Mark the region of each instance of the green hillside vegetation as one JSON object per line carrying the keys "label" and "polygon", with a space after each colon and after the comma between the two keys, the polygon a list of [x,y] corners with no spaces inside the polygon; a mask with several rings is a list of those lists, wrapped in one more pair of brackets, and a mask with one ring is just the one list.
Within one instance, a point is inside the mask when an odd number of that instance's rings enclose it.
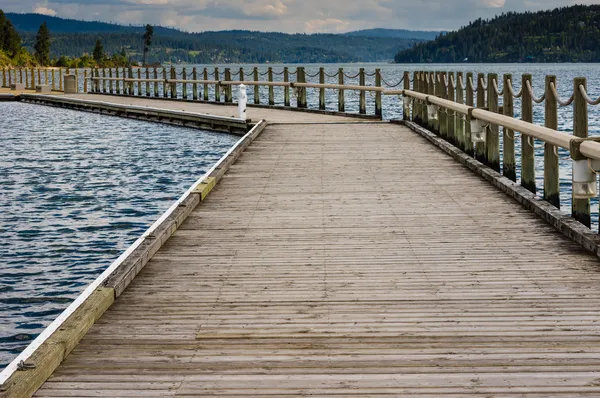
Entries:
{"label": "green hillside vegetation", "polygon": [[470,62],[477,63],[524,62],[600,62],[600,5],[565,7],[547,11],[519,13],[506,13],[489,20],[478,19],[457,31],[441,35],[436,40],[418,44],[410,49],[399,52],[394,59],[398,63],[441,63]]}
{"label": "green hillside vegetation", "polygon": [[[324,34],[288,34],[271,32],[229,31],[190,33],[163,27],[155,27],[152,45],[148,53],[148,62],[201,63],[247,63],[284,62],[288,63],[305,62],[325,63],[330,62],[354,62],[391,61],[397,52],[410,47],[423,40],[411,38],[400,38],[380,33],[374,35],[367,33],[352,35]],[[99,22],[87,22],[30,14],[8,14],[21,35],[25,47],[32,50],[35,40],[36,32],[41,24],[45,21],[52,34],[51,56],[81,57],[83,53],[89,53],[94,46],[97,39],[101,40],[107,53],[111,54],[118,53],[125,49],[127,56],[136,63],[143,60],[143,42],[144,26],[124,26]],[[424,32],[416,32],[417,37]]]}

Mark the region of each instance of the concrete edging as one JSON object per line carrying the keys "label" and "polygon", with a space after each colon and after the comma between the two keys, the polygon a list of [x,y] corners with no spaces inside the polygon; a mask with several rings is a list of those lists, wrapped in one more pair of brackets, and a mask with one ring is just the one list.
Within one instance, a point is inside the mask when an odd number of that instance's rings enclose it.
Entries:
{"label": "concrete edging", "polygon": [[600,257],[600,236],[567,214],[562,212],[551,204],[535,195],[526,189],[487,166],[471,157],[461,150],[428,130],[411,121],[395,120],[391,123],[401,124],[406,126],[426,139],[475,173],[518,202],[525,208],[534,213],[553,226],[566,237],[577,243],[590,252]]}
{"label": "concrete edging", "polygon": [[260,135],[267,125],[266,121],[261,121],[238,143],[236,148],[218,162],[218,166],[180,203],[178,207],[153,230],[152,235],[148,235],[140,245],[127,256],[102,284],[72,313],[63,322],[57,330],[53,333],[31,354],[22,370],[15,370],[0,387],[0,398],[31,397],[51,375],[95,323],[122,293],[140,271],[192,212],[206,197],[249,145]]}

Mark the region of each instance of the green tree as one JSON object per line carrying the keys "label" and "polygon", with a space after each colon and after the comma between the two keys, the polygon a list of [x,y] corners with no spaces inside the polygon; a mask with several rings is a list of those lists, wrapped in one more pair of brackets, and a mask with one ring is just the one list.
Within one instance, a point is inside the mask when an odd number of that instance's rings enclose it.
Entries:
{"label": "green tree", "polygon": [[7,20],[6,16],[2,10],[0,10],[0,51],[5,50],[4,46],[5,44],[5,28]]}
{"label": "green tree", "polygon": [[3,48],[9,55],[13,57],[20,53],[21,47],[21,39],[19,35],[13,25],[11,21],[7,19],[4,28],[4,33],[3,35],[4,39],[4,43]]}
{"label": "green tree", "polygon": [[154,29],[151,25],[147,24],[145,30],[145,32],[143,36],[144,43],[143,54],[143,65],[147,64],[147,55],[149,51],[149,47],[152,45],[152,41],[154,32]]}
{"label": "green tree", "polygon": [[34,47],[35,51],[35,56],[38,62],[43,66],[49,65],[50,61],[50,55],[51,39],[50,32],[47,26],[46,21],[40,27],[37,34],[36,39]]}
{"label": "green tree", "polygon": [[104,49],[102,43],[100,39],[97,39],[94,50],[93,51],[93,58],[99,65],[103,62],[105,55],[104,53]]}

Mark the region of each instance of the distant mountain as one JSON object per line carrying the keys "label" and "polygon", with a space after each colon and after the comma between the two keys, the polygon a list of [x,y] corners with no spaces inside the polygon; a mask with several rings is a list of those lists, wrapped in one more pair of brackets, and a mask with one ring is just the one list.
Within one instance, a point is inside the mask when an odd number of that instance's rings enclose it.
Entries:
{"label": "distant mountain", "polygon": [[[230,31],[191,33],[169,28],[155,27],[155,35],[148,62],[225,63],[251,63],[278,62],[291,63],[382,62],[393,61],[394,55],[400,51],[409,48],[423,40],[406,37],[378,35],[334,34],[288,34],[272,32]],[[105,51],[110,54],[120,52],[123,48],[132,60],[137,61],[142,60],[142,42],[141,37],[144,27],[140,26],[126,26],[110,23],[81,21],[35,14],[22,14],[6,13],[7,17],[12,21],[23,38],[23,43],[30,51],[35,41],[35,34],[42,23],[46,22],[52,34],[52,56],[57,57],[63,55],[71,57],[78,57],[85,53],[91,53],[97,38],[102,41]]]}
{"label": "distant mountain", "polygon": [[600,62],[600,5],[564,7],[546,11],[518,13],[514,12],[505,13],[489,20],[478,19],[457,31],[446,34],[433,41],[422,43],[398,53],[394,60],[399,63],[439,63],[472,62],[476,63],[507,62]]}
{"label": "distant mountain", "polygon": [[343,35],[350,36],[380,37],[394,38],[426,40],[425,41],[433,40],[442,33],[446,32],[434,31],[416,31],[400,29],[389,29],[378,28],[374,29],[361,30],[346,33]]}

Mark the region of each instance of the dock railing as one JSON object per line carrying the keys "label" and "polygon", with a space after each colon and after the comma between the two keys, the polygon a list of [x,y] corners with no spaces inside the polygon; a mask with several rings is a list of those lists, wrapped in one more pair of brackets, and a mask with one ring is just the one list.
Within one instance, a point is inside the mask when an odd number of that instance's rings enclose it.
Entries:
{"label": "dock railing", "polygon": [[[520,185],[537,195],[536,176],[535,140],[541,140],[544,146],[543,175],[543,198],[557,208],[561,208],[559,168],[559,149],[568,151],[572,159],[572,216],[587,227],[591,227],[590,199],[598,195],[596,176],[600,166],[600,137],[588,137],[588,105],[600,105],[600,99],[593,99],[587,94],[586,78],[574,78],[572,94],[566,99],[559,98],[556,76],[546,76],[543,92],[537,97],[532,86],[532,75],[524,74],[521,78],[521,90],[515,92],[512,74],[506,74],[500,79],[497,74],[470,73],[437,71],[417,71],[412,73],[404,72],[399,82],[389,83],[383,78],[380,68],[368,73],[363,67],[356,74],[348,75],[341,67],[334,73],[329,73],[322,67],[312,74],[308,74],[303,66],[295,70],[285,67],[277,71],[272,67],[261,68],[255,67],[246,72],[242,66],[234,71],[230,68],[180,68],[172,67],[130,68],[95,68],[90,70],[48,69],[2,69],[2,84],[6,86],[13,82],[25,82],[27,87],[34,87],[37,81],[51,84],[59,91],[63,89],[63,76],[75,72],[82,80],[79,90],[86,92],[133,96],[176,99],[230,104],[234,104],[233,86],[249,86],[253,97],[250,101],[256,106],[274,106],[292,109],[292,96],[296,98],[295,107],[301,109],[309,108],[309,88],[318,98],[310,103],[314,109],[345,113],[347,92],[357,92],[358,115],[367,115],[367,94],[374,99],[373,113],[376,118],[383,118],[382,95],[398,95],[403,102],[403,120],[411,120],[435,133],[461,150],[515,182],[520,170]],[[558,107],[573,107],[573,134],[558,131]],[[544,127],[533,123],[533,104],[544,104]],[[515,119],[515,101],[520,101],[520,119]],[[275,87],[283,88],[283,93],[275,97]],[[520,159],[515,159],[518,145],[521,153]],[[332,102],[337,102],[337,111],[332,110]],[[520,132],[520,144],[514,133]],[[269,92],[261,96],[261,88]]]}
{"label": "dock railing", "polygon": [[[588,105],[600,105],[600,99],[589,98],[585,78],[574,78],[573,92],[568,99],[561,99],[556,89],[557,83],[555,76],[546,76],[544,92],[538,98],[535,94],[531,82],[532,76],[526,73],[522,78],[522,87],[518,93],[514,91],[511,74],[504,75],[500,86],[498,75],[492,73],[487,75],[467,73],[465,78],[462,73],[418,71],[414,74],[413,87],[401,90],[385,91],[384,95],[401,95],[404,100],[404,120],[411,120],[433,132],[516,183],[515,130],[521,134],[520,184],[531,192],[536,194],[535,173],[535,139],[544,142],[543,199],[560,209],[559,148],[569,151],[572,161],[572,217],[591,228],[590,199],[598,196],[596,173],[600,172],[600,137],[588,137]],[[558,130],[558,106],[573,108],[573,135]],[[533,103],[545,104],[545,126],[533,124]],[[521,119],[514,118],[514,98],[521,99]],[[500,143],[502,143],[502,163],[500,157]],[[498,105],[500,96],[504,105]],[[500,126],[504,131],[500,135]]]}

